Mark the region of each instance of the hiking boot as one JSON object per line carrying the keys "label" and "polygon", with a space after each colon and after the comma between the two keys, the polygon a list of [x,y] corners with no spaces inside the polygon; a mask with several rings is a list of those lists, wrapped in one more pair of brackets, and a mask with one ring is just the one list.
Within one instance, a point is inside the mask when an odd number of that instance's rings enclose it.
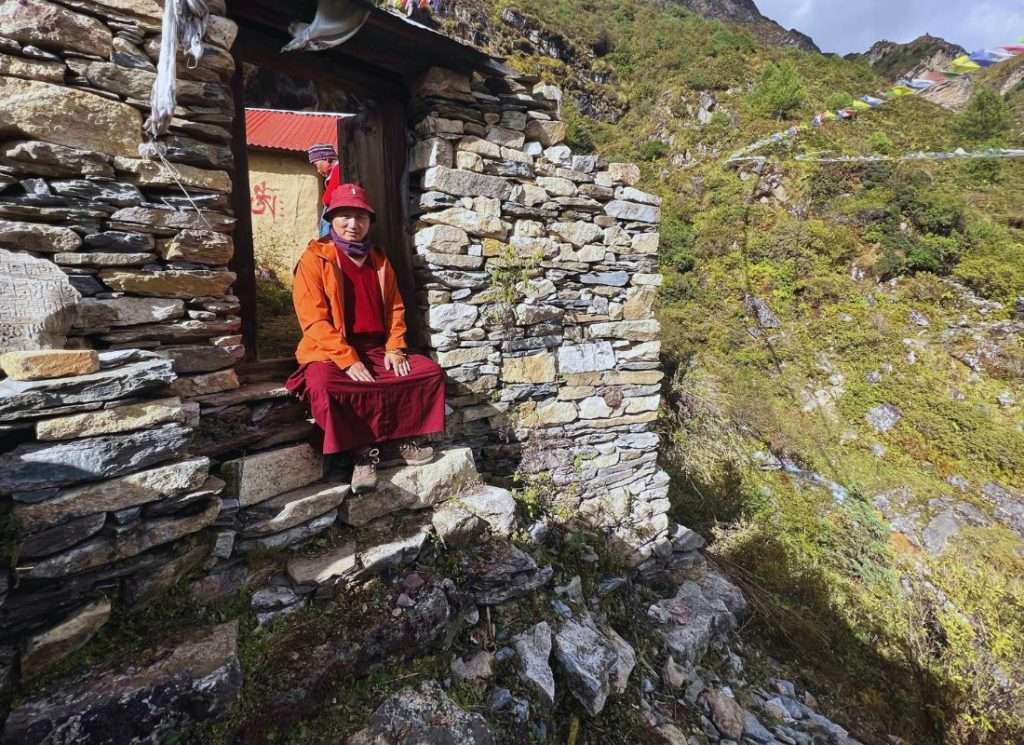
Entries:
{"label": "hiking boot", "polygon": [[434,448],[427,446],[421,446],[415,439],[405,439],[393,444],[388,447],[386,460],[380,463],[381,467],[398,465],[413,466],[429,464],[434,458]]}
{"label": "hiking boot", "polygon": [[356,494],[372,491],[377,487],[377,470],[380,452],[375,446],[358,449],[353,455],[354,465],[351,482],[351,491]]}

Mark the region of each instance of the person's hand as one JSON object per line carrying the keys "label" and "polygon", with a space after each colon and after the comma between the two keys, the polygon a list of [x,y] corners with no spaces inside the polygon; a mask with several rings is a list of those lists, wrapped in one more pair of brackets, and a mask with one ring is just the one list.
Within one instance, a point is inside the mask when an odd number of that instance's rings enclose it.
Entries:
{"label": "person's hand", "polygon": [[362,361],[358,361],[345,369],[346,374],[354,381],[371,383],[375,380]]}
{"label": "person's hand", "polygon": [[397,376],[402,377],[409,375],[410,371],[410,365],[408,360],[404,354],[400,352],[387,352],[385,356],[385,369],[394,371]]}

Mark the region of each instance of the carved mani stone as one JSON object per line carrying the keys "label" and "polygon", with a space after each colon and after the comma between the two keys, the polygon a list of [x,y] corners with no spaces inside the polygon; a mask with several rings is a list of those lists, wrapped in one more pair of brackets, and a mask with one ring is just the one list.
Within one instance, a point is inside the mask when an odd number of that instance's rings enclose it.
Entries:
{"label": "carved mani stone", "polygon": [[50,261],[0,249],[0,352],[62,348],[75,315],[75,306],[81,296],[71,284],[66,274]]}

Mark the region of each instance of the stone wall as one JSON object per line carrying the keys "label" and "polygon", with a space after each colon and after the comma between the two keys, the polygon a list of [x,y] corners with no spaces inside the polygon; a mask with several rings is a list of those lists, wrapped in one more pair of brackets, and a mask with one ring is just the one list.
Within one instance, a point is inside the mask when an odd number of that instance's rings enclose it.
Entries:
{"label": "stone wall", "polygon": [[659,326],[652,312],[660,277],[656,265],[660,198],[635,188],[641,174],[635,164],[609,163],[594,155],[576,155],[564,144],[566,125],[559,120],[560,90],[528,78],[476,80],[435,68],[422,81],[415,96],[414,144],[409,157],[414,180],[415,243],[421,303],[436,357],[449,376],[449,438],[473,445],[489,479],[507,482],[514,474],[533,482],[568,514],[582,514],[598,526],[609,529],[635,563],[647,558],[668,530],[667,475],[657,467],[658,436],[653,432],[660,402]]}
{"label": "stone wall", "polygon": [[[0,515],[6,561],[0,580],[0,694],[13,664],[30,679],[85,642],[109,617],[115,605],[148,603],[186,576],[196,599],[212,601],[277,576],[288,586],[266,591],[264,614],[295,608],[324,582],[354,581],[415,558],[432,529],[451,543],[509,529],[515,505],[507,491],[480,486],[477,464],[488,482],[508,484],[518,473],[564,511],[603,526],[634,563],[670,552],[665,475],[657,467],[658,327],[652,316],[656,275],[658,199],[636,189],[637,168],[570,153],[558,115],[558,90],[524,80],[473,80],[433,69],[418,86],[412,106],[410,166],[419,295],[437,359],[449,374],[449,448],[427,470],[384,474],[379,492],[354,498],[342,487],[321,482],[322,460],[305,442],[312,430],[303,404],[287,394],[276,374],[235,370],[244,353],[231,271],[231,92],[233,24],[214,2],[206,56],[195,70],[180,65],[179,108],[164,139],[168,165],[138,157],[158,42],[160,7],[154,2],[19,0],[0,9],[0,351],[21,350],[0,362],[8,377],[0,382]],[[301,560],[285,551],[326,532],[327,555]],[[268,573],[249,569],[248,555],[279,556]]]}

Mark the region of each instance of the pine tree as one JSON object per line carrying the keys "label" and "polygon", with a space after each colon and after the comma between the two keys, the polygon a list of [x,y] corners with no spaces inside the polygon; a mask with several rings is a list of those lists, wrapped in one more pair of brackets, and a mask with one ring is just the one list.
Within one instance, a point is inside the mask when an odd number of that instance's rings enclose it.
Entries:
{"label": "pine tree", "polygon": [[770,64],[761,73],[751,93],[751,102],[760,114],[780,119],[785,118],[804,103],[806,96],[803,82],[794,64],[788,60],[777,64]]}

